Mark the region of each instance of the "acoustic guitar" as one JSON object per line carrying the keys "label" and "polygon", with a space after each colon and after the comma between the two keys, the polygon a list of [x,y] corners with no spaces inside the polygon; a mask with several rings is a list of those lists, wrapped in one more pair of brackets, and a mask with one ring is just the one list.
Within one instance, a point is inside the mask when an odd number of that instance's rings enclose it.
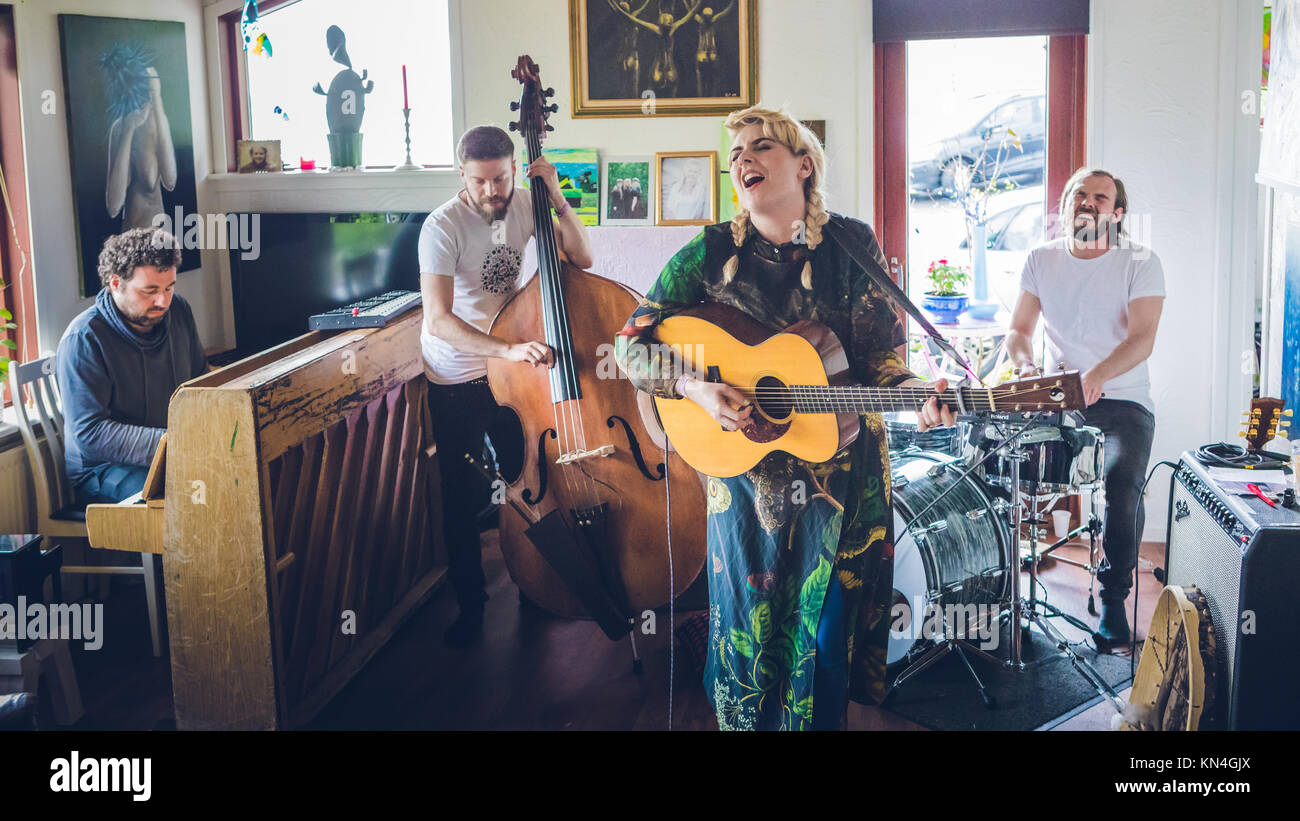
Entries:
{"label": "acoustic guitar", "polygon": [[737,431],[726,431],[697,404],[688,400],[655,398],[655,405],[667,438],[684,460],[703,474],[727,478],[744,472],[777,449],[809,462],[824,462],[857,437],[860,414],[897,411],[918,411],[932,395],[962,414],[1081,410],[1086,406],[1078,371],[1036,377],[985,388],[950,388],[942,394],[920,387],[875,388],[850,384],[848,356],[832,331],[820,323],[804,320],[776,333],[733,307],[711,302],[674,315],[656,326],[657,343],[672,348],[699,379],[729,383],[755,403],[751,424]]}

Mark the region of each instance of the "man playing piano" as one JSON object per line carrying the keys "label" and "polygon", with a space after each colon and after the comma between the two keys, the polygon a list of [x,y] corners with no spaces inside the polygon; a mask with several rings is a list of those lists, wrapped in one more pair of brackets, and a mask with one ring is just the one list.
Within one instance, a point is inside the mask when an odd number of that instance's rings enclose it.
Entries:
{"label": "man playing piano", "polygon": [[191,310],[183,298],[173,293],[182,252],[174,236],[158,228],[134,228],[106,240],[98,258],[98,270],[103,286],[92,305],[71,321],[57,348],[56,365],[65,421],[65,462],[77,505],[118,502],[142,490],[152,458],[165,429],[170,396],[181,383],[206,372],[206,363]]}
{"label": "man playing piano", "polygon": [[430,382],[430,402],[441,473],[444,530],[449,556],[449,573],[461,614],[444,636],[445,644],[466,647],[480,636],[486,595],[475,512],[487,505],[488,498],[477,498],[475,476],[463,456],[481,454],[487,429],[497,409],[486,376],[489,356],[546,367],[553,361],[550,349],[540,341],[510,344],[487,333],[494,317],[521,284],[519,275],[525,246],[535,231],[531,196],[547,196],[557,213],[556,233],[561,250],[573,264],[585,269],[593,263],[586,229],[563,197],[554,165],[541,158],[526,168],[527,176],[545,181],[529,190],[515,187],[514,146],[508,134],[495,126],[480,126],[467,131],[458,142],[457,155],[464,189],[429,215],[422,227],[418,250],[424,317],[420,339],[426,375]]}

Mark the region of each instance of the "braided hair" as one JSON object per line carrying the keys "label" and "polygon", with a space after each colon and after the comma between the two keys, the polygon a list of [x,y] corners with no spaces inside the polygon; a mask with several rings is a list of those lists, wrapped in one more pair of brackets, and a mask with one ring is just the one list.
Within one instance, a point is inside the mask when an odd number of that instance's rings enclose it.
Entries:
{"label": "braided hair", "polygon": [[[803,181],[806,205],[803,239],[809,250],[815,249],[822,239],[822,227],[830,219],[824,203],[825,152],[820,142],[811,130],[782,110],[754,106],[729,114],[723,126],[733,135],[750,125],[760,124],[764,135],[784,145],[796,155],[807,155],[811,161],[812,173]],[[748,232],[750,216],[748,211],[742,209],[732,219],[730,224],[733,242],[737,249],[743,246]],[[728,284],[734,277],[739,267],[739,257],[734,253],[723,267],[723,282]],[[804,265],[800,280],[803,289],[812,290],[812,269],[810,258]]]}

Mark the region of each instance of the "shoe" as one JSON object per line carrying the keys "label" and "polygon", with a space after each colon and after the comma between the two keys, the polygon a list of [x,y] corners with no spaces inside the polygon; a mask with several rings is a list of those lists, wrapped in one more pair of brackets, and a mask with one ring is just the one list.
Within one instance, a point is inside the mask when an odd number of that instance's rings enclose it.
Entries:
{"label": "shoe", "polygon": [[1102,600],[1100,623],[1098,629],[1094,634],[1094,639],[1098,645],[1099,649],[1127,645],[1131,640],[1131,635],[1124,607],[1124,601],[1113,602]]}
{"label": "shoe", "polygon": [[483,613],[482,608],[466,612],[462,612],[455,622],[445,631],[443,638],[444,645],[458,649],[463,649],[476,643],[482,638],[483,624]]}

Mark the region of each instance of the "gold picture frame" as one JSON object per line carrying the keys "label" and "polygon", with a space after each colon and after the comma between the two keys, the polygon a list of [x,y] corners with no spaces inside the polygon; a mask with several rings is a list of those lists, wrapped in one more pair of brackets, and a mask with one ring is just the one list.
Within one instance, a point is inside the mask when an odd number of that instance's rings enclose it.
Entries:
{"label": "gold picture frame", "polygon": [[[573,117],[718,116],[753,105],[758,101],[757,0],[700,0],[665,27],[652,17],[658,0],[569,0],[572,101]],[[675,73],[654,72],[666,54],[674,64]],[[675,84],[662,79],[658,86],[651,78],[676,76]],[[706,21],[702,13],[713,7],[719,7]],[[699,61],[699,54],[712,55],[712,60]]]}
{"label": "gold picture frame", "polygon": [[[718,155],[716,151],[688,151],[684,152],[656,152],[655,157],[655,224],[659,226],[690,225],[708,225],[718,222]],[[669,168],[665,174],[666,160]]]}

